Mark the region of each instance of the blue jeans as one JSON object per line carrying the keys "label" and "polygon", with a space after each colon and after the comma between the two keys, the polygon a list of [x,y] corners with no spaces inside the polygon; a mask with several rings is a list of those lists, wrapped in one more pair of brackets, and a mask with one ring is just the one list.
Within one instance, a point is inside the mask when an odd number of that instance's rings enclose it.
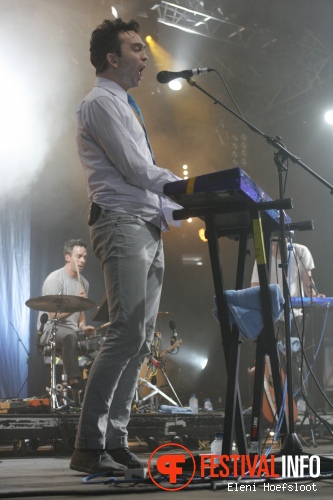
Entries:
{"label": "blue jeans", "polygon": [[93,364],[89,375],[75,444],[76,448],[97,449],[109,449],[127,446],[127,426],[141,366],[145,356],[149,353],[155,329],[156,318],[159,306],[164,270],[164,255],[160,229],[136,216],[103,212],[91,229],[91,240],[95,254],[102,262],[111,323],[105,340]]}

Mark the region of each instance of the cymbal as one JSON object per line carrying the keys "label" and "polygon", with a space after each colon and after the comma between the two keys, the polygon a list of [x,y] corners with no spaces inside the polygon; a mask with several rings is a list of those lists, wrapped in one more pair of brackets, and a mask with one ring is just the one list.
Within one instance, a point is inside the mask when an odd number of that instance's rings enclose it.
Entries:
{"label": "cymbal", "polygon": [[67,313],[70,312],[74,313],[75,312],[84,311],[92,308],[96,305],[93,300],[78,296],[66,295],[47,295],[29,299],[25,303],[29,308],[40,311],[51,312],[63,312]]}
{"label": "cymbal", "polygon": [[173,313],[169,312],[158,312],[157,317],[160,318],[167,317],[173,315]]}

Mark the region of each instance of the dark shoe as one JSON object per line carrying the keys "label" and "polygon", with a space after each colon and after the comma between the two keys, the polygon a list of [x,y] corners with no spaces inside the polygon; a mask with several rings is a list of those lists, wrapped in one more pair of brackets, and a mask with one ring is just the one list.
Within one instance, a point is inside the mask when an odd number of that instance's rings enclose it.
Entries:
{"label": "dark shoe", "polygon": [[70,386],[71,388],[72,400],[79,406],[83,405],[82,404],[84,395],[85,387],[84,383],[82,379],[78,379],[80,380],[76,383],[74,383]]}
{"label": "dark shoe", "polygon": [[82,390],[77,390],[76,388],[72,387],[71,391],[72,401],[79,407],[83,406],[82,405],[83,399],[84,394]]}
{"label": "dark shoe", "polygon": [[77,471],[84,472],[91,474],[102,472],[108,472],[117,473],[123,472],[126,468],[125,466],[119,463],[115,462],[105,450],[76,449],[71,459],[70,468]]}
{"label": "dark shoe", "polygon": [[117,463],[122,464],[128,468],[142,468],[144,467],[144,463],[140,461],[136,455],[130,451],[128,447],[123,447],[125,448],[108,449],[107,451],[112,458],[112,459],[116,461]]}

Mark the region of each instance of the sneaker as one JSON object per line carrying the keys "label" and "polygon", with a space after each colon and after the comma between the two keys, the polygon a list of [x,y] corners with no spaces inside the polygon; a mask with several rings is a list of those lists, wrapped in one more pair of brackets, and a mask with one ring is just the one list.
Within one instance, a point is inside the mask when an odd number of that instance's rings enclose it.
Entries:
{"label": "sneaker", "polygon": [[119,463],[115,462],[105,450],[76,449],[71,459],[70,468],[77,471],[84,472],[91,474],[102,472],[109,472],[116,473],[123,472],[126,468],[125,466]]}
{"label": "sneaker", "polygon": [[138,457],[132,452],[130,451],[128,447],[123,447],[125,448],[108,449],[107,451],[112,458],[112,459],[116,461],[117,463],[122,464],[128,468],[142,468],[144,467],[144,463],[140,461]]}

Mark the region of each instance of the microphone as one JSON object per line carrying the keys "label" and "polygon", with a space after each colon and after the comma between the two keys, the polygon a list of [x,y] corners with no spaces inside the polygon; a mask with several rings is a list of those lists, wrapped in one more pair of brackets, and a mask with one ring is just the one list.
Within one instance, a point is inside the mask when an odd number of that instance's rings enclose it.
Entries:
{"label": "microphone", "polygon": [[173,80],[179,78],[189,79],[190,77],[204,73],[209,73],[207,72],[215,71],[211,68],[197,68],[195,69],[179,71],[179,72],[162,71],[157,74],[157,80],[159,83],[164,84],[168,83]]}
{"label": "microphone", "polygon": [[37,334],[36,345],[39,346],[40,344],[40,340],[44,330],[44,327],[49,318],[48,314],[47,313],[43,313],[40,318],[40,326],[38,332],[37,330]]}
{"label": "microphone", "polygon": [[176,331],[176,326],[175,322],[171,320],[169,323],[169,325],[171,329],[173,332],[173,334],[170,340],[170,344],[173,345],[177,340],[178,335]]}

